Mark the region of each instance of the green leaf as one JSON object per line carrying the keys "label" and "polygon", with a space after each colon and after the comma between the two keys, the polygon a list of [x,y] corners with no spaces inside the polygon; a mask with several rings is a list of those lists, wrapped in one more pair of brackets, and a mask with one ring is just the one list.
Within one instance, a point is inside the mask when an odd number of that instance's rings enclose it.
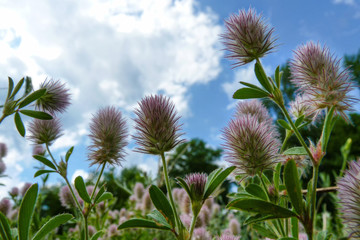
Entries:
{"label": "green leaf", "polygon": [[211,184],[215,177],[219,175],[222,170],[222,168],[218,168],[218,169],[213,170],[209,175],[207,179],[207,181],[205,185],[205,189],[207,189],[210,184]]}
{"label": "green leaf", "polygon": [[298,126],[304,121],[305,115],[301,115],[300,117],[296,119],[295,123],[294,123],[296,127],[300,127]]}
{"label": "green leaf", "polygon": [[278,88],[280,88],[281,82],[280,70],[280,66],[278,66],[275,71],[275,82]]}
{"label": "green leaf", "polygon": [[241,199],[243,198],[234,200],[227,205],[227,208],[237,210],[259,213],[263,215],[271,215],[277,218],[297,217],[296,213],[293,212],[287,209],[274,204],[269,202],[258,199]]}
{"label": "green leaf", "polygon": [[266,94],[262,91],[252,88],[240,88],[242,89],[238,89],[233,95],[233,98],[236,99],[247,99],[258,98],[262,98],[269,97],[269,94],[266,93]]}
{"label": "green leaf", "polygon": [[37,90],[28,95],[27,97],[20,102],[19,107],[20,108],[22,108],[26,106],[35,101],[41,97],[46,93],[46,89],[44,88]]}
{"label": "green leaf", "polygon": [[275,168],[275,171],[273,176],[273,180],[275,188],[278,189],[279,189],[280,182],[280,178],[282,163],[281,162],[277,163],[277,164]]}
{"label": "green leaf", "polygon": [[261,85],[270,93],[274,90],[273,89],[271,85],[268,80],[267,76],[264,70],[261,65],[257,61],[255,64],[255,70],[254,68],[255,74],[256,76]]}
{"label": "green leaf", "polygon": [[12,238],[10,226],[8,220],[5,215],[1,212],[0,213],[0,236],[5,240],[12,240]]}
{"label": "green leaf", "polygon": [[34,175],[34,179],[35,178],[39,176],[44,174],[58,172],[53,170],[48,170],[40,169],[42,170],[38,170]]}
{"label": "green leaf", "polygon": [[292,159],[286,163],[284,171],[284,179],[286,188],[292,204],[296,212],[300,215],[302,215],[304,209],[303,206],[303,200],[301,190],[300,181],[298,175],[298,173],[295,161]]}
{"label": "green leaf", "polygon": [[264,221],[267,220],[275,219],[278,218],[272,215],[268,215],[256,214],[256,215],[248,217],[244,222],[244,224],[251,224]]}
{"label": "green leaf", "polygon": [[31,221],[34,211],[38,194],[38,184],[33,184],[27,191],[21,203],[18,218],[18,226],[19,240],[27,240],[29,239],[30,231],[30,227]]}
{"label": "green leaf", "polygon": [[87,191],[85,183],[82,177],[81,176],[77,176],[75,180],[75,187],[80,196],[85,202],[90,203],[91,203],[91,200],[89,195]]}
{"label": "green leaf", "polygon": [[97,201],[105,191],[105,184],[103,184],[100,188],[94,199],[94,202],[98,202]]}
{"label": "green leaf", "polygon": [[105,233],[105,231],[103,230],[99,230],[101,231],[96,232],[91,238],[90,240],[97,240],[101,235]]}
{"label": "green leaf", "polygon": [[290,148],[284,151],[283,154],[284,155],[307,155],[307,153],[304,147],[292,147],[294,148]]}
{"label": "green leaf", "polygon": [[53,170],[57,170],[56,166],[48,159],[40,155],[33,155],[33,159],[34,158],[42,163],[47,166],[53,169]]}
{"label": "green leaf", "polygon": [[227,168],[216,175],[208,185],[205,185],[205,190],[204,194],[203,199],[207,199],[224,181],[228,176],[235,168],[235,166],[233,166],[228,168]]}
{"label": "green leaf", "polygon": [[20,135],[23,137],[25,136],[25,128],[19,113],[17,112],[16,112],[14,117],[14,121],[17,129]]}
{"label": "green leaf", "polygon": [[285,129],[291,130],[291,126],[284,120],[282,119],[278,119],[277,121],[279,125],[283,127]]}
{"label": "green leaf", "polygon": [[333,119],[333,115],[335,110],[335,106],[332,106],[328,113],[326,115],[323,128],[321,141],[322,145],[322,151],[326,151],[328,141],[329,141],[332,129],[336,120],[336,118]]}
{"label": "green leaf", "polygon": [[150,197],[153,203],[156,208],[165,218],[168,223],[173,227],[175,226],[175,216],[173,210],[173,209],[170,204],[164,193],[157,187],[157,186],[153,185],[149,188],[149,191]]}
{"label": "green leaf", "polygon": [[9,98],[9,99],[13,99],[18,92],[21,88],[24,82],[24,78],[22,78],[17,84],[14,89],[12,93]]}
{"label": "green leaf", "polygon": [[45,112],[30,110],[20,110],[21,113],[25,115],[29,116],[33,118],[44,120],[50,120],[54,118],[49,114]]}
{"label": "green leaf", "polygon": [[251,183],[252,184],[250,184],[245,188],[246,192],[247,192],[252,195],[256,197],[260,198],[264,200],[267,200],[267,196],[263,189],[259,185]]}
{"label": "green leaf", "polygon": [[157,210],[154,210],[148,214],[146,215],[151,218],[162,225],[163,225],[170,228],[174,228],[174,226],[172,226],[168,223],[166,219],[163,215],[162,213]]}
{"label": "green leaf", "polygon": [[74,146],[72,146],[67,152],[65,156],[65,160],[67,163],[74,149]]}
{"label": "green leaf", "polygon": [[262,92],[267,95],[268,95],[270,94],[261,88],[253,84],[248,83],[246,82],[240,81],[240,83],[250,88],[252,88]]}
{"label": "green leaf", "polygon": [[24,93],[22,97],[25,97],[26,96],[33,91],[33,88],[32,81],[31,77],[26,76],[25,79],[25,89]]}
{"label": "green leaf", "polygon": [[109,192],[105,192],[97,199],[96,203],[99,203],[106,200],[111,199],[113,198],[113,194]]}
{"label": "green leaf", "polygon": [[158,229],[167,230],[171,230],[171,228],[161,225],[153,221],[144,219],[131,219],[121,224],[118,228],[120,230],[130,228],[147,228]]}
{"label": "green leaf", "polygon": [[297,218],[293,217],[292,219],[291,217],[291,230],[292,236],[298,236],[299,234],[299,222]]}
{"label": "green leaf", "polygon": [[179,185],[187,192],[188,196],[191,196],[191,192],[187,184],[182,178],[178,177],[175,179],[177,180]]}
{"label": "green leaf", "polygon": [[264,227],[258,224],[254,224],[253,227],[258,233],[264,237],[272,239],[277,239],[278,237],[271,229],[267,228]]}
{"label": "green leaf", "polygon": [[74,217],[70,214],[61,214],[53,217],[41,227],[41,228],[35,235],[32,240],[38,240],[42,239],[48,234],[56,228],[73,218]]}
{"label": "green leaf", "polygon": [[7,100],[8,100],[12,92],[14,85],[14,80],[13,82],[12,78],[8,77],[9,86],[8,87],[8,93],[6,99]]}

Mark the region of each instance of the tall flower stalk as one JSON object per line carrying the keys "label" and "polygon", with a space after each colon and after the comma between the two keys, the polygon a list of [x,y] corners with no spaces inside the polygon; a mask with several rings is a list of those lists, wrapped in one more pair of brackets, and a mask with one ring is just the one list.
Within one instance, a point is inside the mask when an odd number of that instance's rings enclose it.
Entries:
{"label": "tall flower stalk", "polygon": [[[354,99],[348,96],[353,87],[350,79],[348,69],[341,70],[339,62],[330,52],[328,48],[310,42],[298,48],[290,65],[292,81],[298,88],[302,98],[298,98],[291,106],[291,111],[295,119],[291,118],[281,91],[281,80],[282,74],[278,66],[272,79],[266,73],[260,59],[271,51],[275,43],[271,36],[274,29],[268,30],[267,26],[259,16],[250,8],[249,11],[241,10],[238,15],[233,15],[225,22],[226,32],[222,36],[229,58],[235,61],[234,67],[242,66],[255,60],[255,66],[254,70],[261,87],[245,82],[239,82],[245,86],[234,93],[234,99],[269,98],[280,108],[286,120],[279,120],[279,124],[286,130],[286,137],[283,144],[287,142],[288,138],[294,133],[302,147],[285,150],[283,145],[280,152],[284,154],[307,154],[313,164],[313,173],[311,182],[308,189],[307,200],[304,204],[301,189],[299,182],[295,160],[290,160],[285,163],[284,179],[289,199],[294,209],[292,213],[285,214],[274,218],[281,218],[295,216],[303,225],[310,240],[314,238],[314,224],[316,216],[316,195],[320,164],[326,152],[327,146],[337,114],[349,122],[346,111],[351,110],[351,105]],[[248,128],[248,122],[240,118],[232,120],[224,131],[225,147],[228,152],[228,160],[240,169],[244,169],[246,173],[252,175],[256,172],[261,172],[269,166],[264,146],[268,148],[271,144],[264,144],[266,132],[256,137]],[[325,120],[319,142],[308,145],[298,130],[315,119],[321,112],[325,112]],[[236,199],[227,206],[236,209],[247,209],[244,205],[247,199]],[[277,165],[274,177],[274,183],[278,189],[281,165]],[[265,192],[268,190],[261,174],[259,176]],[[254,153],[260,154],[262,158],[258,156],[251,161],[250,155]],[[267,199],[268,204],[280,204],[275,200]],[[251,148],[243,146],[251,146],[251,140],[256,141]],[[253,128],[259,132],[262,126]],[[265,214],[266,210],[257,213]],[[274,212],[270,214],[279,215]],[[254,206],[250,209],[254,211]]]}

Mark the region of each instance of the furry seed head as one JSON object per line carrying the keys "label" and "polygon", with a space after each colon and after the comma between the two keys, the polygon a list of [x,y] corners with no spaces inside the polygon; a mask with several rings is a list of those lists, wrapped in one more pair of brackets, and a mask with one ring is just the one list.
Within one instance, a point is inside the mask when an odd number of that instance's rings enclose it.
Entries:
{"label": "furry seed head", "polygon": [[360,238],[360,217],[359,219],[360,213],[360,160],[354,161],[349,163],[349,169],[345,173],[344,177],[338,180],[338,188],[339,186],[338,195],[340,201],[339,208],[340,206],[340,211],[345,224],[347,225],[350,231],[350,236],[356,238]]}
{"label": "furry seed head", "polygon": [[301,93],[311,96],[314,106],[318,109],[322,109],[334,106],[337,113],[341,115],[345,120],[350,121],[345,113],[345,111],[351,110],[351,106],[354,101],[354,99],[348,96],[353,87],[351,80],[349,69],[341,70],[340,61],[336,59],[326,46],[322,47],[318,44],[310,42],[299,47],[295,52],[294,58],[290,63],[290,68],[292,80],[292,83],[296,85]]}
{"label": "furry seed head", "polygon": [[270,29],[260,14],[259,16],[254,9],[250,8],[248,11],[240,10],[238,14],[231,15],[229,19],[225,21],[226,32],[221,36],[224,44],[229,53],[226,58],[235,60],[234,66],[236,67],[241,66],[263,57],[272,51],[275,47],[275,40],[272,36],[274,29]]}
{"label": "furry seed head", "polygon": [[290,107],[289,111],[293,118],[296,119],[300,118],[303,114],[304,116],[304,120],[310,122],[316,122],[321,112],[315,106],[316,104],[310,95],[306,94],[302,94],[302,95],[298,94],[295,98],[295,100],[291,102],[290,103]]}
{"label": "furry seed head", "polygon": [[98,164],[108,163],[112,165],[120,165],[122,159],[123,160],[125,155],[124,148],[127,144],[126,138],[128,134],[126,126],[126,122],[123,118],[121,112],[115,109],[115,107],[107,107],[101,109],[94,115],[90,124],[90,134],[89,136],[93,144],[89,146],[90,152],[88,156],[89,160],[92,161],[91,165]]}
{"label": "furry seed head", "polygon": [[76,205],[75,200],[74,200],[70,190],[68,186],[66,185],[60,189],[59,195],[60,201],[62,206],[68,209],[72,209],[72,208],[76,207]]}
{"label": "furry seed head", "polygon": [[136,133],[133,137],[139,146],[136,151],[143,153],[158,155],[171,150],[179,144],[185,141],[178,138],[183,135],[183,133],[179,133],[181,125],[178,124],[180,117],[178,117],[175,110],[175,106],[170,99],[161,95],[152,96],[152,95],[142,99],[139,103],[139,108],[134,111],[137,116],[134,120],[136,124],[135,127]]}
{"label": "furry seed head", "polygon": [[249,115],[245,115],[232,120],[230,122],[228,126],[223,129],[223,138],[225,141],[224,147],[226,160],[238,168],[234,171],[239,174],[247,174],[251,176],[262,172],[266,169],[270,169],[279,159],[279,154],[280,142],[277,138],[274,130],[270,129],[267,124],[263,122],[259,123],[256,117]]}
{"label": "furry seed head", "polygon": [[0,175],[3,174],[6,170],[6,164],[2,161],[0,159]]}
{"label": "furry seed head", "polygon": [[264,122],[270,125],[272,124],[272,118],[271,118],[267,109],[262,103],[261,101],[257,99],[252,99],[254,100],[240,101],[238,102],[236,106],[236,110],[235,117],[240,117],[246,115],[251,115],[255,117],[256,117],[259,122],[259,123]]}
{"label": "furry seed head", "polygon": [[191,195],[190,197],[192,202],[195,201],[202,201],[203,199],[205,188],[205,187],[207,180],[207,174],[203,173],[191,173],[186,176],[185,179],[184,179],[188,186],[190,190]]}
{"label": "furry seed head", "polygon": [[63,85],[59,80],[56,81],[52,79],[48,80],[46,79],[42,84],[41,82],[40,88],[44,88],[46,89],[46,93],[36,101],[36,108],[43,111],[48,112],[51,114],[62,113],[66,111],[66,109],[70,104],[70,96],[69,89],[66,88],[64,83]]}
{"label": "furry seed head", "polygon": [[60,120],[55,118],[51,120],[46,120],[34,119],[30,122],[29,127],[29,133],[30,133],[28,137],[29,140],[36,144],[43,144],[52,145],[55,140],[62,136]]}

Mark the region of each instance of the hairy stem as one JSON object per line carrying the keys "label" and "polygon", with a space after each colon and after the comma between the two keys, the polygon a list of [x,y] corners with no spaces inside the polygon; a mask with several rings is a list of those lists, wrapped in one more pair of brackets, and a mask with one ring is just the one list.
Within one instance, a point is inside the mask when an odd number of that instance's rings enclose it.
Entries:
{"label": "hairy stem", "polygon": [[171,185],[170,187],[170,183],[167,170],[167,165],[165,157],[164,152],[161,152],[161,156],[163,167],[164,174],[165,178],[165,182],[166,186],[170,201],[171,204],[174,212],[176,223],[176,224],[178,228],[179,233],[182,231],[180,222],[179,217],[177,213],[176,207],[173,199]]}

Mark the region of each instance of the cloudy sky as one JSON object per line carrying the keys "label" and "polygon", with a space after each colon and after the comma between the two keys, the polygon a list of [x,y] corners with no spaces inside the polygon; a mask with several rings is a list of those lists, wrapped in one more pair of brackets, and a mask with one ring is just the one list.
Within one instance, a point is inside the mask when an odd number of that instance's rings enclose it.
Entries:
{"label": "cloudy sky", "polygon": [[[232,114],[234,102],[231,98],[232,93],[239,88],[239,81],[255,82],[251,65],[233,70],[229,61],[225,60],[219,36],[223,31],[223,22],[231,14],[243,8],[253,7],[264,16],[275,30],[280,44],[278,51],[262,60],[266,69],[271,72],[280,64],[292,57],[292,50],[301,44],[311,40],[326,44],[339,58],[346,54],[355,54],[360,48],[360,3],[355,0],[338,0],[300,1],[260,0],[252,1],[226,0],[222,1],[214,0],[117,0],[68,0],[56,1],[38,0],[32,1],[20,0],[14,1],[0,0],[0,102],[5,98],[8,75],[17,81],[24,76],[32,77],[35,88],[47,78],[61,79],[72,91],[72,104],[67,113],[61,115],[65,135],[55,143],[52,148],[56,156],[60,157],[71,145],[76,147],[70,162],[70,176],[89,171],[86,159],[86,146],[90,143],[87,137],[89,120],[94,112],[101,106],[114,105],[121,109],[128,120],[128,127],[132,128],[132,111],[140,99],[146,95],[160,93],[170,96],[182,117],[183,128],[187,139],[197,137],[203,139],[212,146],[217,147],[221,144],[220,131],[226,124]],[[0,142],[5,142],[9,149],[8,156],[4,158],[10,178],[1,178],[0,182],[5,183],[7,187],[0,187],[0,197],[10,187],[19,186],[27,181],[32,183],[40,180],[32,178],[37,164],[31,157],[32,147],[28,141],[17,134],[12,118],[8,118],[0,125]],[[157,166],[157,159],[131,152],[135,145],[130,141],[127,158],[123,166],[136,165],[146,170],[154,172],[153,166]],[[59,177],[52,176],[52,182],[60,181]]]}

